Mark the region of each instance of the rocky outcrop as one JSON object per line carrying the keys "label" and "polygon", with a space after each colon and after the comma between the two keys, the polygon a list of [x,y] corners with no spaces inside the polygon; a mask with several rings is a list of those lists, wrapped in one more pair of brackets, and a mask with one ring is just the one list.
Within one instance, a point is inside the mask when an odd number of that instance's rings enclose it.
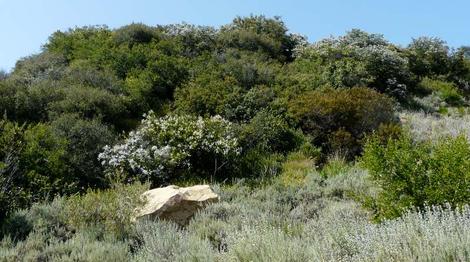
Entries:
{"label": "rocky outcrop", "polygon": [[210,203],[216,202],[219,200],[219,196],[207,185],[198,185],[190,187],[180,187],[172,185],[166,187],[154,189],[144,192],[142,196],[146,203],[143,207],[137,210],[136,219],[146,218],[170,220],[182,225],[188,224],[190,218],[200,209]]}

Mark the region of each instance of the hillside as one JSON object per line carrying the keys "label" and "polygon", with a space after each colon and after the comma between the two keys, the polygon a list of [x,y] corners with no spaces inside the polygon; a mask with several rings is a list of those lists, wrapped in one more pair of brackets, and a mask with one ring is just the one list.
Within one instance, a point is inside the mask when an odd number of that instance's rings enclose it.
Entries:
{"label": "hillside", "polygon": [[[217,28],[184,24],[150,26],[135,23],[114,30],[103,26],[76,28],[52,34],[40,53],[21,59],[10,73],[0,72],[0,110],[3,115],[0,125],[0,261],[470,261],[470,108],[470,47],[450,48],[441,38],[417,37],[406,47],[394,45],[381,35],[354,29],[341,36],[310,42],[303,35],[291,33],[280,18],[252,16],[234,18],[233,23]],[[147,189],[170,185],[209,184],[222,198],[197,214],[187,226],[182,227],[167,221],[130,222],[133,211],[140,204],[139,195]]]}

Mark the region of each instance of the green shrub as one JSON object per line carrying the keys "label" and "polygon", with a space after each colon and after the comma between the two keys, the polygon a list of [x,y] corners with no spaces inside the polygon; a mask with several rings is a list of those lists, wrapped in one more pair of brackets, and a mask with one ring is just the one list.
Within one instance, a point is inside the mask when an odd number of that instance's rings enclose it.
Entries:
{"label": "green shrub", "polygon": [[63,211],[65,204],[65,199],[60,197],[55,199],[52,202],[38,203],[33,204],[29,209],[24,209],[13,212],[5,220],[2,225],[0,235],[7,236],[16,242],[19,241],[25,240],[31,232],[35,232],[32,234],[43,234],[48,238],[55,238],[63,240],[69,239],[73,234],[72,229],[66,223],[66,218],[64,215]]}
{"label": "green shrub", "polygon": [[90,190],[85,194],[72,196],[66,200],[62,211],[66,219],[67,225],[76,230],[84,231],[92,228],[97,234],[112,236],[118,239],[124,239],[130,235],[133,226],[131,220],[135,212],[135,208],[143,204],[140,195],[148,189],[148,185],[137,183],[129,186],[117,184],[113,188],[101,191],[94,191]]}
{"label": "green shrub", "polygon": [[272,58],[277,59],[282,62],[291,60],[293,49],[295,46],[295,42],[291,35],[287,34],[288,29],[286,27],[283,21],[278,17],[272,18],[268,18],[264,16],[252,16],[246,17],[238,17],[234,19],[232,23],[221,28],[218,41],[226,48],[235,48],[255,52],[263,53]]}
{"label": "green shrub", "polygon": [[398,139],[391,139],[385,144],[376,137],[370,138],[365,147],[361,162],[370,172],[373,178],[383,189],[376,200],[374,209],[377,218],[387,218],[396,217],[409,208],[422,208],[426,205],[441,205],[448,203],[455,208],[469,203],[470,193],[470,145],[464,136],[454,138],[448,137],[439,139],[436,143],[425,142],[414,142],[409,135],[405,134]]}
{"label": "green shrub", "polygon": [[446,82],[438,80],[434,80],[429,78],[425,78],[421,81],[420,85],[424,88],[430,89],[432,91],[437,93],[441,99],[449,105],[454,106],[458,106],[463,104],[464,100],[462,95],[456,85],[450,82]]}
{"label": "green shrub", "polygon": [[15,209],[28,207],[34,202],[53,198],[57,194],[69,193],[73,187],[73,183],[66,174],[66,167],[64,160],[67,141],[55,135],[50,127],[45,124],[41,124],[26,126],[19,126],[18,124],[2,120],[0,120],[0,127],[0,220],[9,212]]}
{"label": "green shrub", "polygon": [[353,29],[343,36],[339,37],[332,37],[321,40],[305,48],[299,50],[297,59],[301,61],[306,60],[310,61],[311,73],[317,75],[323,84],[339,88],[361,86],[368,87],[389,95],[401,100],[405,99],[413,90],[414,84],[408,65],[408,62],[399,47],[395,46],[389,42],[380,34],[371,34],[357,29]]}
{"label": "green shrub", "polygon": [[82,192],[89,188],[104,188],[109,186],[109,182],[105,176],[104,169],[98,159],[98,156],[104,146],[112,143],[116,141],[116,135],[112,129],[97,119],[87,120],[81,118],[74,114],[63,114],[51,123],[54,134],[66,140],[67,144],[65,148],[66,152],[63,159],[64,164],[67,166],[67,176],[75,183],[75,190],[72,192]]}
{"label": "green shrub", "polygon": [[29,235],[25,241],[17,243],[16,244],[7,238],[0,242],[0,261],[4,262],[15,261],[115,261],[119,262],[129,261],[131,257],[130,249],[128,244],[114,239],[100,239],[92,232],[88,232],[78,233],[69,239],[65,240],[56,238],[50,238],[46,233],[36,232]]}
{"label": "green shrub", "polygon": [[339,152],[350,157],[359,153],[364,135],[368,134],[377,129],[382,124],[392,123],[396,121],[392,100],[386,96],[367,88],[352,88],[350,89],[335,89],[317,90],[304,93],[291,101],[288,106],[288,112],[302,130],[307,134],[313,137],[314,144],[323,148],[326,153]]}
{"label": "green shrub", "polygon": [[109,124],[113,124],[119,127],[123,126],[122,121],[123,118],[127,117],[126,106],[122,97],[122,96],[113,95],[111,92],[101,89],[83,86],[71,86],[62,90],[64,96],[62,100],[55,101],[48,104],[48,110],[50,118],[54,119],[64,114],[76,114],[85,119],[100,119]]}
{"label": "green shrub", "polygon": [[248,124],[242,125],[239,136],[240,136],[240,143],[246,150],[255,148],[266,153],[287,153],[299,147],[305,139],[300,131],[299,132],[290,128],[286,120],[272,112],[266,111],[260,111]]}
{"label": "green shrub", "polygon": [[340,175],[346,173],[350,171],[350,167],[345,159],[338,155],[333,155],[335,156],[330,157],[326,163],[322,168],[321,172],[319,173],[325,177],[332,177]]}

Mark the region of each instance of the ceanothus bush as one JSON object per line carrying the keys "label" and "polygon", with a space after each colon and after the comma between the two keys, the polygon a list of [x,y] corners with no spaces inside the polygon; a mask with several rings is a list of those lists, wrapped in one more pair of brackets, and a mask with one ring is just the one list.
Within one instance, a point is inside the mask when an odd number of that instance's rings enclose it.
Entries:
{"label": "ceanothus bush", "polygon": [[196,117],[184,115],[183,116],[171,115],[159,118],[151,111],[143,119],[141,125],[137,130],[130,132],[129,136],[120,144],[104,147],[104,151],[98,157],[109,173],[117,172],[124,175],[135,176],[141,180],[149,180],[153,183],[165,183],[179,175],[189,171],[194,175],[209,174],[215,175],[228,160],[228,156],[237,155],[241,152],[231,123],[219,116],[208,118]]}
{"label": "ceanothus bush", "polygon": [[413,84],[407,60],[401,49],[385,40],[382,35],[374,34],[370,34],[356,29],[349,32],[344,36],[340,37],[332,37],[324,39],[313,44],[296,49],[296,56],[300,60],[316,61],[320,67],[318,72],[327,84],[336,87],[370,87],[382,93],[386,93],[397,98],[404,98]]}

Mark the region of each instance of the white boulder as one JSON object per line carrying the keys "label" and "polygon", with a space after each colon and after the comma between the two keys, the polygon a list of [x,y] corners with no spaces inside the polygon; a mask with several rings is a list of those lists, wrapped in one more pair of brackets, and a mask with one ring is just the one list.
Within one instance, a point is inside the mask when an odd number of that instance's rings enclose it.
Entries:
{"label": "white boulder", "polygon": [[136,210],[136,219],[145,218],[149,218],[153,219],[158,218],[173,221],[181,225],[185,225],[194,214],[200,209],[210,203],[216,202],[219,200],[219,196],[207,185],[199,185],[188,187],[180,187],[172,185],[166,187],[153,189],[145,192],[142,195],[143,200],[146,202],[144,206]]}

